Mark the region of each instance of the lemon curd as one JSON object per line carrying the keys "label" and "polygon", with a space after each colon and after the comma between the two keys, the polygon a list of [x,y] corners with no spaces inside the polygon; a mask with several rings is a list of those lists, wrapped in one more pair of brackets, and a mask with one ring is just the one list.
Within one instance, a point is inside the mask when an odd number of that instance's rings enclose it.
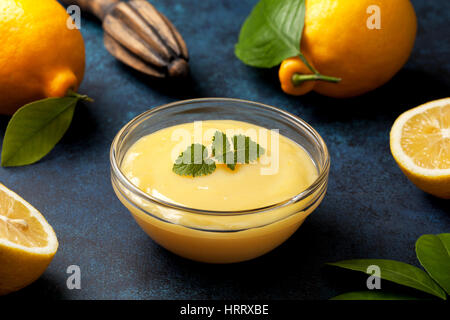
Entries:
{"label": "lemon curd", "polygon": [[[231,120],[210,120],[206,121],[181,124],[165,128],[142,137],[133,143],[124,155],[120,165],[121,171],[131,184],[150,197],[146,198],[138,195],[113,180],[113,186],[119,198],[130,211],[137,222],[150,237],[167,249],[181,256],[199,261],[215,263],[227,263],[248,260],[268,252],[289,238],[321,201],[326,189],[326,183],[306,197],[295,199],[295,196],[300,194],[314,183],[318,177],[318,170],[310,156],[303,148],[292,140],[276,132],[249,123]],[[226,133],[245,134],[261,145],[266,151],[255,163],[237,165],[235,171],[222,164],[217,164],[214,172],[208,175],[195,177],[177,175],[172,169],[176,157],[193,143],[201,143],[210,149],[213,135],[216,130]]]}

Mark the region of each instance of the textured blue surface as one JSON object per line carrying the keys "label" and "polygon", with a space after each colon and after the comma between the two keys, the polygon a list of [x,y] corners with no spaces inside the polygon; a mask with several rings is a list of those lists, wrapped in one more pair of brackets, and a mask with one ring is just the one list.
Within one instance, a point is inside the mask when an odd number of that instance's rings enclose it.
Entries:
{"label": "textured blue surface", "polygon": [[[9,298],[94,299],[224,299],[236,298],[285,299],[326,299],[349,289],[364,289],[365,280],[346,282],[354,277],[323,267],[325,262],[351,258],[389,258],[415,264],[414,242],[421,234],[450,232],[450,203],[425,194],[412,185],[397,167],[389,151],[389,131],[396,117],[405,110],[430,100],[448,96],[450,85],[449,37],[450,1],[412,0],[419,17],[419,30],[416,45],[410,60],[402,71],[387,85],[363,97],[345,100],[333,100],[313,93],[299,98],[287,96],[281,92],[275,70],[259,70],[247,67],[235,58],[233,51],[240,27],[256,0],[211,1],[191,0],[160,0],[153,3],[181,30],[190,50],[191,79],[180,87],[171,87],[153,82],[124,66],[111,57],[103,47],[101,25],[91,17],[82,20],[82,32],[86,43],[87,61],[86,75],[80,91],[94,98],[96,102],[78,105],[73,123],[66,136],[46,158],[32,166],[8,169],[0,168],[0,181],[20,194],[44,214],[59,236],[60,248],[48,270],[38,281]],[[280,107],[299,116],[316,128],[326,141],[332,157],[329,189],[325,200],[291,239],[270,254],[252,261],[233,265],[205,265],[182,259],[161,248],[144,234],[115,196],[110,183],[108,151],[116,132],[133,117],[153,107],[174,101],[194,97],[232,97],[252,100]],[[66,286],[66,269],[71,264],[80,265],[82,274],[82,290],[68,290]],[[4,134],[8,118],[0,118],[0,137]]]}

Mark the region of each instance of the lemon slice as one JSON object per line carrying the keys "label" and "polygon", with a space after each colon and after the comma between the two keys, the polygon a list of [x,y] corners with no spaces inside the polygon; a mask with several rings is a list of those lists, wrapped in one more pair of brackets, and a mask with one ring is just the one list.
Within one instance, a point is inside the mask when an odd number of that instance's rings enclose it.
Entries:
{"label": "lemon slice", "polygon": [[392,127],[390,135],[390,145],[393,156],[401,169],[410,180],[417,186],[424,191],[441,198],[450,199],[450,98],[445,98],[427,103],[412,109],[399,116]]}
{"label": "lemon slice", "polygon": [[58,248],[58,242],[55,234],[52,228],[41,214],[27,202],[15,193],[0,183],[0,296],[20,289],[28,285],[40,277],[50,263]]}

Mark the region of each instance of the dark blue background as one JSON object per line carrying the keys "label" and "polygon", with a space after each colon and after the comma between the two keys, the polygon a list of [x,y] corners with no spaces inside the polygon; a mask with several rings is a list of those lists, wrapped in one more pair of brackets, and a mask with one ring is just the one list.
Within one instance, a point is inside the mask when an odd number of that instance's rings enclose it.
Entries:
{"label": "dark blue background", "polygon": [[[190,49],[191,79],[179,86],[156,83],[117,62],[103,47],[101,25],[94,18],[83,16],[82,31],[86,43],[87,63],[85,79],[79,91],[94,98],[96,102],[79,104],[71,129],[50,154],[37,164],[18,168],[0,168],[0,181],[20,194],[43,213],[58,235],[60,248],[51,265],[42,277],[27,288],[8,297],[14,298],[91,299],[203,299],[257,298],[262,299],[327,299],[339,293],[365,287],[365,279],[342,271],[329,270],[323,263],[350,258],[380,258],[395,259],[418,265],[414,251],[415,240],[422,234],[450,232],[449,202],[425,194],[410,183],[396,165],[389,151],[389,131],[396,117],[404,111],[427,101],[448,96],[450,86],[449,37],[450,1],[413,0],[419,23],[417,41],[410,60],[401,72],[385,86],[362,97],[344,100],[334,100],[312,93],[302,97],[289,97],[280,90],[276,70],[259,70],[245,66],[234,56],[233,49],[241,25],[256,1],[163,0],[154,2],[157,8],[169,17],[180,30]],[[273,252],[253,261],[232,265],[211,265],[195,263],[175,256],[155,244],[137,225],[115,196],[111,187],[108,156],[110,144],[117,131],[132,118],[150,108],[174,101],[194,97],[231,97],[252,100],[283,108],[306,120],[323,136],[329,148],[332,160],[329,189],[325,200],[292,238]],[[70,291],[66,286],[66,268],[71,264],[80,265],[82,273],[82,289]],[[3,136],[9,117],[1,116],[0,121],[0,136]]]}

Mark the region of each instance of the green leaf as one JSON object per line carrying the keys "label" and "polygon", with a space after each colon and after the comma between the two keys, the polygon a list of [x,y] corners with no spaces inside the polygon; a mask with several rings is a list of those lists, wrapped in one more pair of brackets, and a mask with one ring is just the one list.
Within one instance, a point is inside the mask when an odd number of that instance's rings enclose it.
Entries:
{"label": "green leaf", "polygon": [[300,42],[304,26],[305,10],[305,0],[260,0],[244,23],[241,29],[238,42],[235,47],[235,55],[246,64],[254,67],[269,68],[278,65],[285,59],[300,54]]}
{"label": "green leaf", "polygon": [[266,151],[260,145],[253,141],[250,137],[242,135],[234,135],[231,139],[233,143],[233,150],[226,134],[219,131],[216,131],[213,137],[212,152],[213,157],[220,163],[225,163],[231,170],[235,170],[236,164],[247,164],[258,159]]}
{"label": "green leaf", "polygon": [[20,108],[12,117],[7,127],[3,143],[1,158],[1,165],[5,167],[10,166],[21,166],[31,164],[38,161],[48,154],[63,136],[69,127],[72,120],[76,103],[81,97],[71,96],[60,98],[50,98],[37,101],[26,105]]}
{"label": "green leaf", "polygon": [[[236,166],[236,163],[232,162],[231,163],[227,163],[227,167],[232,170],[234,171]],[[233,156],[235,154],[231,153],[229,154]]]}
{"label": "green leaf", "polygon": [[431,234],[423,235],[416,241],[416,254],[421,264],[431,277],[450,295],[450,233],[446,234],[432,235]]}
{"label": "green leaf", "polygon": [[260,156],[264,154],[265,149],[251,139],[250,137],[242,135],[234,135],[232,138],[233,144],[234,160],[234,164],[238,163],[242,164],[245,163],[247,164],[253,161],[256,161]]}
{"label": "green leaf", "polygon": [[[216,130],[212,140],[212,156],[220,163],[225,163],[230,169],[234,170],[237,163],[248,163],[256,160],[266,151],[247,136],[241,135],[236,135],[232,137],[233,145],[233,150],[226,134]],[[204,145],[198,144],[193,144],[183,151],[176,160],[172,169],[176,174],[193,177],[210,174],[216,170],[216,163],[208,155],[208,150]]]}
{"label": "green leaf", "polygon": [[220,163],[224,163],[228,165],[226,166],[232,170],[235,170],[234,154],[231,150],[231,146],[229,142],[228,137],[223,133],[219,131],[216,131],[213,137],[212,148],[212,156]]}
{"label": "green leaf", "polygon": [[372,291],[361,291],[345,293],[332,298],[329,300],[421,300],[412,296],[390,293],[384,292],[377,290]]}
{"label": "green leaf", "polygon": [[212,156],[218,161],[222,163],[226,163],[227,154],[228,154],[231,149],[231,146],[226,135],[220,131],[216,131],[214,134],[212,141]]}
{"label": "green leaf", "polygon": [[367,273],[367,268],[372,265],[375,265],[379,267],[381,272],[380,277],[385,280],[391,281],[401,285],[407,286],[436,296],[445,300],[446,300],[446,294],[429,276],[426,272],[414,266],[405,263],[392,260],[376,259],[357,259],[353,260],[346,260],[333,263],[328,263],[326,264],[338,267]]}
{"label": "green leaf", "polygon": [[203,145],[199,144],[193,144],[180,154],[180,155],[176,160],[172,168],[173,172],[179,175],[197,177],[197,176],[208,175],[215,171],[216,167],[215,163],[212,159],[208,158],[208,152],[207,148]]}

